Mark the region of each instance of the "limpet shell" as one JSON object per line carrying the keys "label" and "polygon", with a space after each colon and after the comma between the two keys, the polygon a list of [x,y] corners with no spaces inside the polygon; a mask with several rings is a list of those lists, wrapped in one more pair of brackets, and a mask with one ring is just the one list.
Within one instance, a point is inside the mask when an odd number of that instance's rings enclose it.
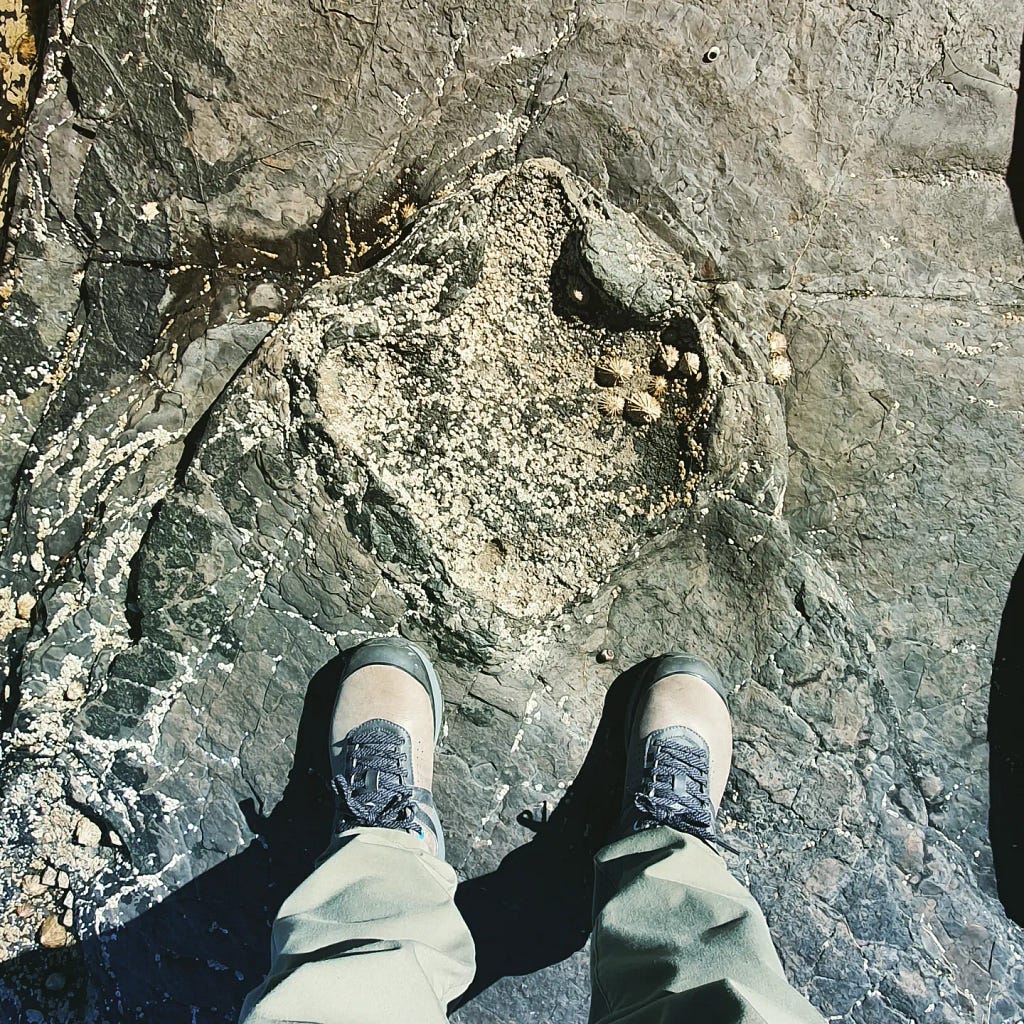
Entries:
{"label": "limpet shell", "polygon": [[629,396],[626,400],[624,408],[624,416],[632,422],[639,424],[648,424],[657,421],[661,415],[661,406],[655,398],[645,393],[637,393]]}
{"label": "limpet shell", "polygon": [[629,359],[619,356],[605,356],[599,360],[595,369],[595,376],[598,383],[603,386],[614,386],[619,385],[630,379],[634,373],[633,363]]}
{"label": "limpet shell", "polygon": [[658,374],[668,374],[675,368],[678,363],[680,355],[678,349],[672,345],[664,344],[659,344],[652,360],[652,367]]}
{"label": "limpet shell", "polygon": [[770,356],[769,361],[769,370],[772,383],[779,386],[785,386],[790,380],[793,373],[793,369],[792,364],[787,355],[780,353]]}
{"label": "limpet shell", "polygon": [[773,331],[768,334],[769,355],[786,355],[788,351],[788,342],[785,335],[777,331]]}
{"label": "limpet shell", "polygon": [[600,394],[598,401],[598,406],[601,413],[606,416],[610,417],[614,417],[622,415],[625,404],[625,397],[621,393],[613,391],[607,391]]}
{"label": "limpet shell", "polygon": [[699,375],[701,366],[700,357],[696,352],[688,351],[682,355],[683,370],[691,376],[697,377]]}

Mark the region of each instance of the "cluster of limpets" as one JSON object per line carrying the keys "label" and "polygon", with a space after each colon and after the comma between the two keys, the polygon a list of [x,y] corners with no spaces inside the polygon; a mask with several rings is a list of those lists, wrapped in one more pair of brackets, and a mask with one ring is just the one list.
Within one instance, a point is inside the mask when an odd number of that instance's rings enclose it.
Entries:
{"label": "cluster of limpets", "polygon": [[702,379],[700,355],[692,351],[681,352],[673,345],[661,343],[657,347],[650,361],[649,371],[638,371],[631,360],[623,356],[609,354],[601,357],[595,366],[595,381],[604,389],[597,398],[600,412],[609,417],[621,417],[637,425],[647,425],[658,421],[662,415],[662,402],[669,392],[675,379],[684,376],[698,382]]}
{"label": "cluster of limpets", "polygon": [[784,387],[792,378],[793,368],[788,353],[788,343],[785,335],[777,331],[768,333],[769,363],[769,373],[773,384]]}

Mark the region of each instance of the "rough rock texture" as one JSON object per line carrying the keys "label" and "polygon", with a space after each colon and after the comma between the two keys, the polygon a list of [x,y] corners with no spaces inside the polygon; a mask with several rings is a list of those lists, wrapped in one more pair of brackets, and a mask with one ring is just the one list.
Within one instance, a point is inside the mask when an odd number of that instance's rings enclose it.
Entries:
{"label": "rough rock texture", "polygon": [[[586,1019],[587,861],[616,802],[615,720],[633,663],[670,646],[698,649],[717,662],[733,686],[738,760],[725,810],[736,870],[763,903],[791,978],[831,1017],[848,1021],[1011,1021],[1024,1014],[1020,930],[1001,912],[988,837],[986,714],[994,642],[1023,536],[1021,248],[1005,183],[1018,87],[1019,12],[1012,3],[796,4],[527,4],[266,3],[127,5],[98,0],[55,10],[18,182],[0,320],[2,543],[0,629],[4,642],[0,1008],[13,1020],[229,1021],[265,966],[268,918],[323,845],[328,809],[320,783],[323,720],[340,654],[362,637],[400,629],[436,652],[450,713],[439,760],[438,797],[480,955],[478,980],[456,1015],[463,1023]],[[700,379],[676,372],[658,420],[648,426],[600,415],[594,369],[603,354],[628,356],[639,375],[660,342],[694,353]],[[793,376],[768,354],[773,331],[785,335]]]}

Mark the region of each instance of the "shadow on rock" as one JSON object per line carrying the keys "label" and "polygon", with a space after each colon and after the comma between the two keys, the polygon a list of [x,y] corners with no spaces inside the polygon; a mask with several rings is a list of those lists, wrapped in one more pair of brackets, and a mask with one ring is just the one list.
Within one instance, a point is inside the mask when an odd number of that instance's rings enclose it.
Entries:
{"label": "shadow on rock", "polygon": [[[1024,91],[1018,89],[1011,153],[1006,173],[1006,180],[1017,225],[1023,239],[1024,237]],[[1022,36],[1019,65],[1019,70],[1024,71],[1024,36]]]}
{"label": "shadow on rock", "polygon": [[61,949],[37,948],[0,964],[0,1021],[21,1024],[61,1024],[85,1020],[88,1007],[87,975],[80,945]]}
{"label": "shadow on rock", "polygon": [[585,760],[577,776],[547,821],[537,822],[525,814],[519,816],[520,823],[537,830],[533,840],[509,853],[493,872],[460,884],[455,900],[473,935],[477,952],[477,974],[470,988],[454,1006],[464,1005],[503,977],[525,975],[560,962],[583,947],[590,933],[594,854],[604,845],[619,815],[625,762],[623,726],[627,695],[647,665],[643,663],[620,675],[607,692],[602,716]]}
{"label": "shadow on rock", "polygon": [[[78,949],[30,952],[5,966],[6,989],[21,979],[17,1005],[0,1004],[15,1020],[52,1019],[58,1000],[73,1020],[86,1003],[85,971],[100,988],[101,1020],[165,1022],[234,1022],[246,995],[267,971],[271,923],[281,903],[309,872],[328,841],[333,806],[327,787],[327,726],[344,654],[323,667],[309,685],[297,736],[295,761],[283,797],[270,815],[263,818],[251,800],[242,805],[256,838],[241,852],[207,871],[119,929],[85,941]],[[464,1005],[502,977],[527,974],[565,959],[584,946],[591,928],[592,859],[618,818],[624,763],[622,725],[626,694],[643,665],[620,676],[609,690],[596,735],[581,770],[548,820],[537,821],[526,811],[518,821],[536,832],[533,840],[509,853],[493,872],[459,885],[456,900],[476,940],[478,969],[473,985],[456,1005]],[[47,989],[47,980],[57,974],[61,989]]]}
{"label": "shadow on rock", "polygon": [[329,837],[333,803],[324,782],[327,777],[327,727],[344,655],[325,664],[309,684],[296,740],[295,759],[282,799],[265,819],[250,799],[241,805],[255,837],[244,851],[223,861],[113,933],[83,944],[92,979],[107,978],[109,1011],[124,1020],[154,1022],[234,1022],[246,995],[267,971],[270,926],[281,903],[312,868]]}
{"label": "shadow on rock", "polygon": [[1001,623],[993,666],[990,693],[988,731],[990,750],[990,798],[989,829],[999,896],[1009,917],[1019,924],[1024,924],[1024,818],[1020,812],[1024,802],[1024,750],[1019,739],[1024,731],[1024,558],[1013,577]]}

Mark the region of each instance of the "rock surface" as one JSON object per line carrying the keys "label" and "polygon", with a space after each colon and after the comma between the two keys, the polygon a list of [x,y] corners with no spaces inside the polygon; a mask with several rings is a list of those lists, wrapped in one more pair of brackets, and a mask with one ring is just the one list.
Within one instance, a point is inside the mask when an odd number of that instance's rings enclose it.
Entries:
{"label": "rock surface", "polygon": [[[1,635],[4,641],[0,1007],[11,1020],[230,1021],[265,967],[269,918],[318,853],[327,825],[321,728],[340,654],[363,637],[399,629],[435,651],[449,708],[436,794],[480,956],[478,979],[455,1017],[464,1023],[586,1019],[587,862],[615,803],[615,715],[633,663],[671,646],[702,650],[732,683],[738,757],[724,812],[737,871],[763,903],[791,979],[830,1017],[847,1021],[1014,1021],[1024,1013],[1020,930],[1001,911],[988,838],[986,715],[995,636],[1024,538],[1022,252],[1005,183],[1019,83],[1019,16],[1010,3],[801,4],[537,4],[519,7],[317,3],[137,6],[98,1],[56,11],[18,181],[0,319]],[[661,343],[693,355],[700,378],[676,370],[656,423],[640,425],[598,413],[597,360],[620,354],[642,374]],[[69,946],[40,948],[42,926],[70,931]],[[620,397],[652,387],[630,376]]]}

